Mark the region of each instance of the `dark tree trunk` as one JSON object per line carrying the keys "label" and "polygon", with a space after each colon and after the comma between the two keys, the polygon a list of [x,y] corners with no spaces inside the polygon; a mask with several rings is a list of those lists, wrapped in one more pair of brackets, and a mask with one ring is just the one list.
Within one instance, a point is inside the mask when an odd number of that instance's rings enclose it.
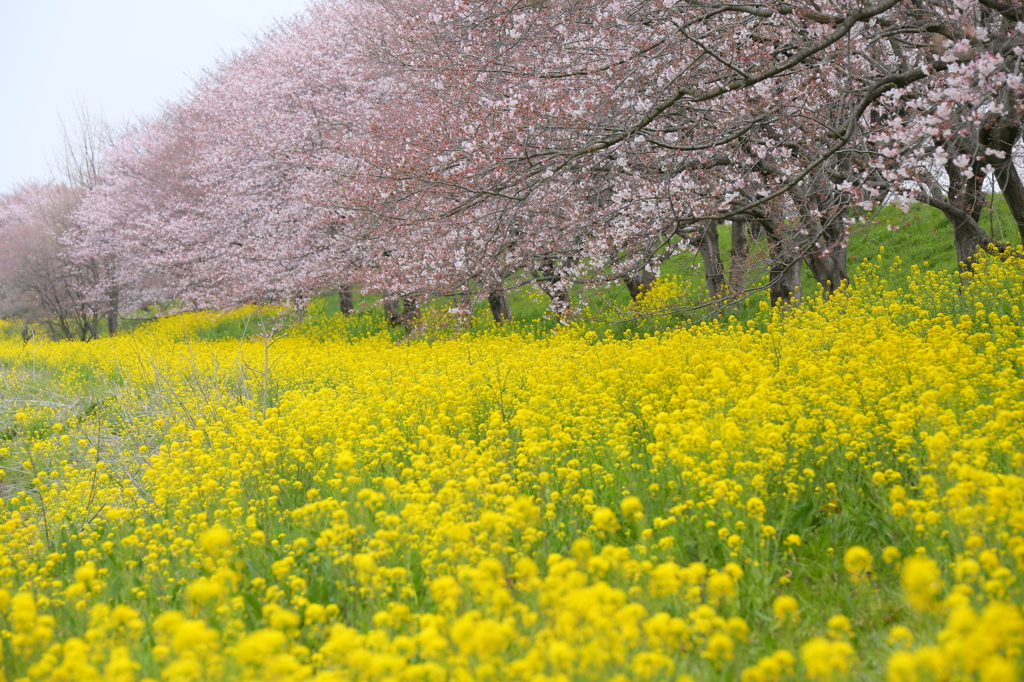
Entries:
{"label": "dark tree trunk", "polygon": [[353,314],[355,310],[354,305],[353,287],[350,285],[345,285],[339,288],[338,296],[339,298],[339,309],[342,314],[349,315]]}
{"label": "dark tree trunk", "polygon": [[403,298],[403,311],[402,315],[407,326],[414,324],[419,320],[420,316],[418,301],[419,300],[415,297],[408,296]]}
{"label": "dark tree trunk", "polygon": [[46,320],[47,332],[51,341],[57,341],[65,339],[70,339],[74,338],[65,321],[61,319],[56,325],[52,320]]}
{"label": "dark tree trunk", "polygon": [[769,242],[769,285],[771,306],[788,305],[798,305],[801,297],[801,271],[802,255],[798,247],[785,241],[781,238],[782,232],[768,219],[759,220],[761,227]]}
{"label": "dark tree trunk", "polygon": [[982,169],[985,164],[979,160],[972,165],[971,171],[968,175],[966,192],[970,208],[969,212],[975,223],[980,223],[981,214],[986,204],[987,200],[984,190],[984,182],[986,174]]}
{"label": "dark tree trunk", "polygon": [[819,251],[813,251],[807,255],[806,260],[816,280],[822,288],[823,299],[827,301],[842,285],[847,279],[847,258],[845,246],[836,246],[826,254]]}
{"label": "dark tree trunk", "polygon": [[409,332],[420,317],[418,302],[417,298],[412,296],[405,296],[400,299],[386,300],[383,305],[384,309],[385,319],[388,325],[393,327],[404,326]]}
{"label": "dark tree trunk", "polygon": [[1024,185],[1009,155],[1007,161],[996,167],[995,176],[1016,224],[1022,243],[1024,243]]}
{"label": "dark tree trunk", "polygon": [[922,202],[932,206],[943,212],[953,225],[954,231],[954,240],[959,272],[971,271],[973,263],[978,253],[990,246],[1001,248],[1006,245],[996,244],[978,224],[971,214],[962,208],[937,198],[930,194],[923,194],[918,197]]}
{"label": "dark tree trunk", "polygon": [[[988,140],[998,147],[999,131],[1004,125],[1001,119],[982,127],[975,138],[969,140],[962,137],[954,137],[947,144],[951,157],[945,164],[948,184],[944,191],[934,182],[929,191],[922,192],[918,197],[920,201],[940,210],[952,222],[958,266],[960,273],[970,271],[979,252],[993,246],[1001,250],[1007,245],[995,243],[979,224],[980,215],[985,203],[983,188],[985,173],[983,169],[988,162],[985,157],[975,157],[975,161],[967,170],[958,167],[953,156],[962,153],[973,155],[983,141]],[[1019,132],[1009,126],[1008,133],[1014,140]]]}
{"label": "dark tree trunk", "polygon": [[105,316],[107,324],[109,336],[115,336],[119,330],[119,297],[118,292],[114,291],[109,298],[109,306]]}
{"label": "dark tree trunk", "polygon": [[980,227],[974,217],[961,210],[945,213],[954,225],[954,242],[960,271],[968,271],[972,269],[972,265],[979,252],[983,250],[989,245],[993,243],[986,232]]}
{"label": "dark tree trunk", "polygon": [[89,314],[83,313],[78,319],[78,339],[83,342],[99,338],[99,324],[100,314]]}
{"label": "dark tree trunk", "polygon": [[568,317],[568,312],[571,306],[571,301],[568,293],[562,290],[553,290],[547,292],[555,307],[559,310],[558,314],[559,318],[564,318]]}
{"label": "dark tree trunk", "polygon": [[982,188],[984,178],[980,168],[981,163],[976,163],[966,172],[960,168],[950,159],[945,165],[948,182],[946,193],[947,202],[965,212],[977,223],[985,204],[985,199]]}
{"label": "dark tree trunk", "polygon": [[537,282],[542,291],[549,296],[552,302],[552,306],[557,312],[559,318],[564,320],[568,315],[570,304],[570,298],[561,276],[558,272],[557,265],[553,258],[545,258],[537,270]]}
{"label": "dark tree trunk", "polygon": [[50,335],[52,340],[74,340],[78,335],[78,326],[73,316],[64,310],[62,306],[56,305],[51,307],[55,312],[56,324],[46,321],[50,329]]}
{"label": "dark tree trunk", "polygon": [[745,278],[748,254],[748,242],[746,221],[734,220],[731,225],[731,237],[729,281],[730,293],[735,296],[742,292],[745,286]]}
{"label": "dark tree trunk", "polygon": [[[1013,160],[1013,149],[1020,137],[1021,131],[1020,121],[1004,115],[992,121],[981,129],[979,137],[982,146],[1002,154],[1002,158],[994,154],[987,155],[986,160],[994,167],[994,174],[1001,191],[1015,222],[1023,244],[1024,242],[1024,187]],[[1015,108],[1010,106],[1011,111]]]}
{"label": "dark tree trunk", "polygon": [[401,302],[397,299],[392,300],[385,300],[383,305],[385,320],[389,326],[396,327],[401,324]]}
{"label": "dark tree trunk", "polygon": [[801,270],[802,256],[801,245],[783,237],[791,230],[783,230],[778,221],[759,209],[751,212],[752,219],[749,223],[750,236],[755,239],[755,234],[764,235],[768,240],[769,264],[769,289],[771,305],[799,305],[801,293]]}
{"label": "dark tree trunk", "polygon": [[645,268],[637,273],[623,278],[632,301],[635,301],[643,294],[649,291],[652,287],[657,277],[655,273]]}
{"label": "dark tree trunk", "polygon": [[505,291],[501,289],[497,289],[491,291],[488,295],[488,304],[496,325],[501,325],[508,321],[512,320],[512,315],[510,305]]}
{"label": "dark tree trunk", "polygon": [[800,298],[801,266],[801,259],[773,258],[770,268],[769,277],[770,298],[772,306],[783,305],[798,305]]}
{"label": "dark tree trunk", "polygon": [[823,299],[827,301],[842,285],[847,279],[847,250],[845,243],[847,237],[845,224],[841,215],[835,214],[824,227],[818,218],[806,211],[803,217],[805,226],[811,235],[817,235],[814,241],[805,248],[805,260],[822,290]]}
{"label": "dark tree trunk", "polygon": [[724,266],[721,256],[718,227],[717,223],[711,222],[706,225],[702,236],[699,248],[702,256],[705,279],[709,295],[712,299],[720,297],[723,292],[725,282],[724,271]]}
{"label": "dark tree trunk", "polygon": [[717,223],[707,222],[702,227],[698,237],[696,245],[701,255],[707,290],[710,298],[715,299],[721,295],[724,284],[724,268],[721,258]]}

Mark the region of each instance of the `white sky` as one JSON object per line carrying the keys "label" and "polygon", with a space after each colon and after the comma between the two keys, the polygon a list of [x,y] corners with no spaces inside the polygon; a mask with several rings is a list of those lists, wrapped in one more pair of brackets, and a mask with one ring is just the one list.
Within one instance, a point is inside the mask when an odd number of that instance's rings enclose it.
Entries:
{"label": "white sky", "polygon": [[49,162],[61,147],[60,116],[72,123],[76,100],[113,123],[157,111],[162,102],[174,99],[187,89],[193,77],[214,64],[218,56],[248,44],[248,37],[279,19],[302,12],[307,0],[0,0],[0,192],[10,191],[21,181],[49,178]]}

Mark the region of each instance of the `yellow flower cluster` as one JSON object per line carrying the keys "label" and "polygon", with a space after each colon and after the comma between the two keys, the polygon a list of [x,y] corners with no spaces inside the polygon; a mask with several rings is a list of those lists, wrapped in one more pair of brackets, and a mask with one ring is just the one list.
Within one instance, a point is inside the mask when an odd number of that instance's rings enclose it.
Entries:
{"label": "yellow flower cluster", "polygon": [[286,329],[263,320],[246,339],[212,338],[209,329],[275,311],[183,315],[90,344],[0,341],[0,363],[9,411],[0,413],[0,680],[315,680],[319,682],[366,680],[836,680],[886,674],[890,680],[1015,679],[1024,660],[1024,476],[1024,278],[1020,259],[980,264],[966,285],[930,272],[893,287],[880,266],[864,266],[852,290],[805,309],[621,340],[573,325],[545,334],[515,327],[456,338],[394,342],[389,335],[357,333],[354,319],[315,319]]}

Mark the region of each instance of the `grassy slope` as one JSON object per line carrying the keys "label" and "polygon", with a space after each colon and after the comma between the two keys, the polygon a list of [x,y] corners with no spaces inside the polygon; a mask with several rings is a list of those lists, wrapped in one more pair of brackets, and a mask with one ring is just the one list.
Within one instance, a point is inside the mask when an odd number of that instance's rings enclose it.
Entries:
{"label": "grassy slope", "polygon": [[[886,207],[877,212],[867,223],[853,227],[850,236],[848,254],[851,278],[857,279],[857,264],[878,254],[880,247],[885,247],[887,256],[899,256],[901,262],[893,271],[894,276],[909,274],[912,266],[917,265],[923,270],[955,271],[956,261],[951,224],[938,210],[922,205],[914,205],[906,214],[895,207]],[[697,254],[685,253],[675,256],[664,264],[663,273],[677,278],[684,284],[695,304],[706,295],[701,260]],[[997,241],[1020,245],[1020,238],[1007,206],[1000,195],[993,195],[991,203],[982,214],[981,225]],[[516,319],[537,321],[546,311],[546,300],[532,291],[520,291],[512,293],[511,302]],[[595,300],[595,309],[621,309],[622,315],[606,315],[612,319],[628,318],[629,298],[624,286],[619,286]],[[742,307],[728,311],[742,320],[749,319],[755,314],[761,302],[768,300],[767,291],[754,294]],[[730,266],[731,226],[724,224],[719,227],[720,248],[726,273]],[[681,312],[673,315],[674,320],[662,320],[662,325],[689,321],[705,313],[701,311],[687,315]],[[809,268],[803,267],[802,272],[805,292],[816,292],[817,288]],[[617,335],[636,324],[627,320],[610,326]],[[765,242],[759,241],[749,245],[754,258],[765,251]],[[660,325],[656,322],[648,326],[655,327]],[[764,276],[759,284],[766,284]]]}

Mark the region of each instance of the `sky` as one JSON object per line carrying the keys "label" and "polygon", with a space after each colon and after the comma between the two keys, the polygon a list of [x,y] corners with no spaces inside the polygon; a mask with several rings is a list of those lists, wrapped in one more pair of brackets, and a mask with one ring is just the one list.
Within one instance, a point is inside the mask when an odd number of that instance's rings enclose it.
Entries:
{"label": "sky", "polygon": [[136,116],[156,113],[163,102],[175,99],[186,92],[193,78],[214,65],[218,57],[247,45],[251,36],[278,20],[301,12],[308,0],[0,0],[0,193],[11,191],[23,181],[48,179],[52,160],[61,147],[61,118],[70,123],[74,121],[77,102],[115,124]]}

